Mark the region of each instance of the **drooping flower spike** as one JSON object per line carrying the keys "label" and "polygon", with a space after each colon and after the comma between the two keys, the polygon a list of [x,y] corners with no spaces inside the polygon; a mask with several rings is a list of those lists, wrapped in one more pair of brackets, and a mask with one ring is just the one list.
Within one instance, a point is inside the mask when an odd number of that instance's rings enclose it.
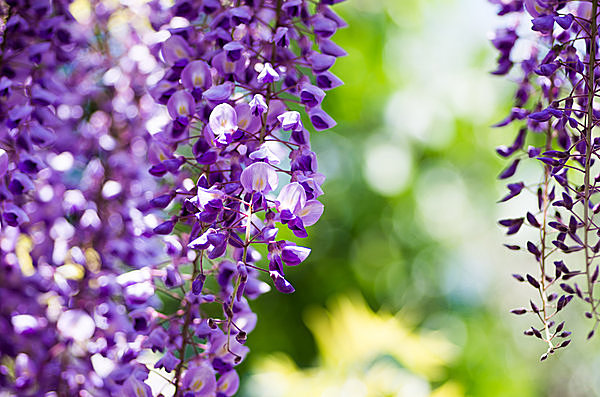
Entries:
{"label": "drooping flower spike", "polygon": [[[600,322],[599,298],[595,287],[598,282],[600,241],[597,232],[597,215],[600,211],[597,187],[598,178],[593,166],[599,155],[599,140],[596,126],[599,116],[594,106],[597,96],[597,77],[599,33],[598,0],[587,2],[532,0],[501,2],[492,0],[500,6],[499,15],[520,14],[530,30],[520,38],[514,25],[498,29],[492,43],[499,51],[498,67],[493,73],[499,75],[511,74],[520,83],[514,97],[514,107],[506,118],[496,126],[516,124],[521,128],[511,145],[497,148],[498,155],[512,160],[498,178],[509,181],[507,194],[499,201],[519,200],[528,193],[534,196],[538,206],[528,209],[522,216],[504,219],[499,222],[508,235],[515,235],[523,228],[534,228],[540,240],[528,241],[514,240],[505,245],[511,250],[524,250],[538,265],[537,271],[525,270],[513,277],[536,291],[536,297],[524,307],[512,310],[517,315],[532,313],[539,322],[524,332],[541,340],[548,346],[541,360],[570,343],[570,334],[559,319],[560,313],[572,299],[580,299],[589,306],[585,314],[592,322],[588,338],[593,336]],[[540,182],[533,184],[518,180],[519,170],[524,162],[535,162],[541,168]],[[521,45],[521,58],[517,58],[516,44]]]}
{"label": "drooping flower spike", "polygon": [[[148,2],[150,25],[168,39],[147,48],[141,37],[151,37],[134,22],[115,33],[110,28],[113,12],[135,18],[135,8],[118,8],[93,0],[90,5],[95,12],[74,21],[67,0],[50,2],[11,1],[0,4],[6,23],[2,28],[0,95],[0,258],[3,305],[0,322],[8,332],[0,334],[0,385],[19,395],[41,394],[150,396],[148,371],[167,370],[176,395],[234,396],[240,384],[235,368],[249,352],[244,343],[258,321],[248,302],[271,289],[258,274],[283,293],[294,292],[286,266],[297,266],[307,258],[311,250],[276,237],[283,226],[302,239],[324,211],[319,199],[324,179],[310,146],[308,126],[320,131],[336,124],[324,110],[325,91],[343,84],[329,69],[345,52],[329,39],[344,23],[324,1],[315,6],[303,0],[226,3],[210,0],[197,3],[181,0],[164,9],[161,1]],[[157,293],[180,302],[177,313],[162,313]],[[150,366],[138,359],[145,348],[161,356]],[[222,316],[208,317],[203,305],[221,305]],[[268,247],[267,261],[262,261],[257,245]]]}
{"label": "drooping flower spike", "polygon": [[[145,83],[149,70],[141,62],[154,61],[148,52],[146,59],[138,58],[133,50],[142,48],[138,33],[130,30],[116,38],[107,26],[111,10],[99,6],[86,22],[76,22],[69,11],[70,1],[11,1],[0,4],[7,22],[2,28],[0,99],[0,287],[2,298],[0,348],[0,388],[12,395],[139,395],[152,395],[145,381],[149,369],[136,359],[141,352],[140,338],[146,336],[154,322],[156,300],[153,276],[148,264],[159,262],[164,246],[147,230],[150,226],[143,214],[149,206],[148,191],[156,191],[156,183],[147,172],[146,150],[150,137],[144,127],[157,108],[145,91]],[[121,47],[108,46],[118,40]]]}
{"label": "drooping flower spike", "polygon": [[[226,3],[207,0],[200,5],[181,0],[161,12],[178,17],[181,28],[172,29],[166,16],[161,22],[171,36],[159,46],[156,56],[163,60],[164,78],[149,89],[157,103],[167,105],[170,121],[155,137],[152,171],[170,191],[155,197],[156,208],[165,209],[168,217],[153,232],[178,240],[186,249],[174,250],[165,280],[180,287],[171,291],[181,302],[181,314],[170,317],[169,330],[179,337],[166,343],[167,355],[159,362],[162,367],[175,365],[172,383],[180,394],[213,395],[217,391],[228,396],[236,392],[239,381],[234,367],[245,357],[247,349],[243,344],[257,320],[247,301],[270,289],[259,277],[261,272],[279,292],[291,293],[295,290],[286,273],[286,266],[296,266],[308,258],[310,249],[277,238],[279,228],[287,228],[300,239],[308,236],[308,228],[317,222],[324,210],[319,198],[324,178],[318,171],[316,155],[310,148],[310,130],[326,130],[336,123],[325,111],[326,91],[343,84],[329,69],[346,52],[329,39],[345,24],[325,0],[314,7],[304,0]],[[222,306],[223,316],[207,319],[202,304],[216,302]],[[183,286],[173,272],[186,266],[191,269],[191,274],[182,274]],[[263,263],[257,245],[268,246],[268,262]],[[203,354],[189,356],[185,354],[190,345]],[[216,277],[218,289],[210,286],[208,277]],[[206,338],[206,343],[198,344],[196,338]],[[181,286],[186,293],[178,296]]]}

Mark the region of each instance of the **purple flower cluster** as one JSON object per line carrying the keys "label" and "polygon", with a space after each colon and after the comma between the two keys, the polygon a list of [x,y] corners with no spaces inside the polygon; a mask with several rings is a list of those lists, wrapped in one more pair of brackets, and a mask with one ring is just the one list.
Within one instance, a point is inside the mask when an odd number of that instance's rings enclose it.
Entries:
{"label": "purple flower cluster", "polygon": [[[0,389],[21,396],[53,395],[116,396],[135,379],[145,379],[149,370],[135,359],[142,351],[135,314],[141,302],[133,300],[142,292],[132,292],[122,274],[125,269],[140,267],[158,257],[161,247],[144,222],[144,211],[149,210],[148,194],[157,184],[147,172],[146,150],[150,138],[143,127],[155,107],[145,90],[146,78],[127,57],[116,58],[106,45],[111,38],[106,29],[109,12],[98,3],[94,19],[88,27],[75,23],[68,11],[68,2],[10,1],[3,10],[6,21],[2,35],[0,61],[2,88],[0,96],[0,211],[2,215],[0,237]],[[140,44],[134,34],[119,43],[126,48]],[[121,77],[113,82],[105,77],[110,71]],[[158,304],[156,297],[148,296],[148,303]]]}
{"label": "purple flower cluster", "polygon": [[66,76],[58,69],[71,60],[76,46],[71,31],[71,20],[65,11],[66,2],[39,2],[33,7],[26,7],[18,2],[7,2],[2,9],[3,16],[6,20],[2,32],[0,62],[1,62],[0,93],[2,100],[0,107],[2,122],[0,126],[0,176],[2,180],[0,186],[0,200],[2,204],[2,222],[8,226],[16,227],[30,220],[23,207],[34,187],[34,178],[45,166],[38,153],[56,140],[56,134],[53,127],[58,124],[56,116],[51,109],[65,103],[63,95],[67,90],[65,84]]}
{"label": "purple flower cluster", "polygon": [[[595,292],[595,286],[599,280],[598,254],[600,245],[597,215],[600,211],[597,170],[593,167],[599,154],[600,138],[595,136],[595,126],[600,118],[600,114],[594,105],[597,95],[599,70],[597,61],[599,34],[598,27],[598,1],[583,2],[551,0],[515,0],[498,2],[501,6],[499,14],[512,19],[511,25],[497,31],[492,43],[500,53],[496,75],[512,75],[519,85],[514,98],[515,104],[508,117],[497,125],[501,127],[515,122],[521,126],[516,138],[510,146],[502,146],[497,149],[499,156],[511,159],[511,164],[500,174],[500,179],[514,178],[520,165],[526,161],[537,162],[544,171],[540,181],[533,184],[515,180],[508,184],[508,193],[500,201],[505,202],[523,194],[530,194],[537,198],[537,206],[520,217],[500,220],[500,224],[505,227],[508,235],[516,234],[524,226],[537,231],[538,240],[506,245],[511,250],[525,249],[538,263],[538,273],[514,274],[515,278],[536,290],[536,298],[531,300],[527,308],[513,309],[514,314],[533,313],[540,325],[533,326],[524,332],[544,341],[549,348],[542,358],[569,344],[569,332],[564,329],[564,322],[557,323],[557,315],[575,297],[589,305],[585,316],[594,322],[587,338],[592,337],[600,322],[600,302]],[[523,22],[529,28],[520,33]],[[515,47],[524,55],[519,59]]]}
{"label": "purple flower cluster", "polygon": [[[329,38],[346,23],[328,7],[332,2],[323,1],[316,5],[303,0],[241,1],[226,5],[217,1],[195,1],[183,0],[166,10],[157,9],[154,27],[168,31],[171,35],[154,50],[164,67],[164,77],[149,90],[156,102],[165,106],[169,122],[153,136],[149,154],[153,163],[149,172],[163,181],[163,190],[150,202],[171,216],[153,229],[156,234],[165,236],[171,258],[162,269],[164,293],[180,302],[181,309],[168,316],[168,324],[156,322],[150,334],[155,343],[151,348],[166,352],[156,366],[175,373],[172,380],[177,395],[234,395],[239,381],[235,369],[249,351],[244,342],[257,321],[247,302],[270,288],[258,278],[261,272],[267,274],[278,291],[291,294],[295,289],[286,278],[285,267],[298,265],[308,257],[310,249],[277,237],[280,228],[286,228],[298,238],[307,238],[307,228],[317,222],[324,209],[319,199],[325,177],[318,172],[316,154],[311,151],[307,123],[319,131],[335,126],[335,122],[321,107],[326,91],[343,84],[330,70],[337,57],[347,54]],[[268,269],[260,266],[261,252],[267,253]]]}
{"label": "purple flower cluster", "polygon": [[[153,392],[145,381],[150,371],[159,372],[173,386],[175,396],[231,396],[238,390],[239,378],[235,368],[250,350],[243,344],[258,320],[247,302],[271,289],[258,275],[266,273],[277,290],[288,294],[295,290],[284,274],[287,266],[296,266],[307,258],[311,250],[276,236],[282,227],[298,238],[308,237],[307,228],[317,222],[324,210],[319,198],[325,177],[318,172],[316,154],[310,149],[308,125],[319,131],[333,127],[336,123],[320,106],[328,90],[343,84],[329,69],[345,52],[329,39],[345,22],[328,7],[337,1],[287,0],[221,2],[217,0],[179,1],[166,9],[156,0],[147,4],[152,28],[169,38],[153,45],[142,38],[147,35],[128,25],[114,35],[109,28],[114,10],[104,1],[91,1],[92,15],[86,26],[74,21],[68,10],[70,1],[0,1],[4,25],[0,25],[0,296],[0,390],[18,395],[151,396]],[[151,136],[146,129],[154,130],[161,115],[169,121]],[[159,61],[160,71],[141,63]],[[261,252],[267,255],[268,267],[260,266]]]}

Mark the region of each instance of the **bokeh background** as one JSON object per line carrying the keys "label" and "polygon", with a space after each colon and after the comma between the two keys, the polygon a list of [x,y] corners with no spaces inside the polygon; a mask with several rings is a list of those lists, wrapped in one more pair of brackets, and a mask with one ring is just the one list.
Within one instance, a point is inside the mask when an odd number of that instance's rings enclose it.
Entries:
{"label": "bokeh background", "polygon": [[509,113],[514,83],[491,75],[497,55],[489,42],[495,28],[505,23],[495,15],[495,7],[483,0],[350,0],[335,7],[350,25],[333,37],[350,55],[338,60],[333,70],[346,84],[328,94],[324,107],[339,123],[335,129],[313,137],[321,172],[327,175],[324,216],[311,230],[308,244],[313,250],[307,262],[288,272],[297,292],[289,296],[271,293],[252,303],[261,320],[247,341],[252,353],[242,367],[243,381],[240,396],[411,396],[600,396],[600,358],[598,341],[585,341],[587,324],[580,310],[569,321],[576,334],[570,347],[542,363],[538,362],[545,345],[522,333],[533,321],[509,314],[511,308],[528,305],[527,288],[511,279],[514,271],[535,271],[535,266],[525,254],[510,252],[501,246],[505,239],[496,220],[524,210],[496,203],[505,188],[496,178],[505,165],[494,152],[495,146],[511,143],[517,131],[510,127],[495,129],[489,127]]}

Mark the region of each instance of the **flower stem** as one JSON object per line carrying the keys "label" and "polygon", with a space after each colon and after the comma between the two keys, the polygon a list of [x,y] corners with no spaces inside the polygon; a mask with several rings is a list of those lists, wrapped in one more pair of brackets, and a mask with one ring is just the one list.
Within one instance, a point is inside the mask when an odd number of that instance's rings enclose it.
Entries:
{"label": "flower stem", "polygon": [[592,0],[591,24],[589,57],[588,62],[587,88],[588,92],[587,111],[587,123],[585,131],[586,147],[585,169],[584,182],[584,241],[586,264],[586,275],[588,287],[588,295],[593,314],[598,322],[598,314],[596,310],[596,304],[593,297],[593,286],[591,279],[590,271],[593,259],[590,255],[589,241],[590,217],[589,210],[590,192],[591,157],[593,146],[593,136],[592,131],[594,126],[593,105],[594,97],[596,56],[597,16],[598,0]]}

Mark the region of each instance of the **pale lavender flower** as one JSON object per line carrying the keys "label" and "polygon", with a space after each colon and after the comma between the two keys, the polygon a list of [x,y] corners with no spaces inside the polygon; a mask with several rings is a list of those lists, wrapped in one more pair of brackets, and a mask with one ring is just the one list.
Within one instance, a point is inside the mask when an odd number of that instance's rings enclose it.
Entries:
{"label": "pale lavender flower", "polygon": [[297,131],[302,130],[303,127],[300,114],[296,111],[287,111],[277,117],[277,118],[281,124],[282,129],[285,131],[290,131],[288,130]]}
{"label": "pale lavender flower", "polygon": [[[201,60],[196,60],[187,64],[182,71],[181,76],[182,83],[185,88],[193,93],[197,89],[205,90],[211,87],[212,83],[212,79],[210,69],[208,64]],[[200,99],[197,96],[196,99]]]}
{"label": "pale lavender flower", "polygon": [[280,163],[279,157],[270,149],[268,144],[262,144],[259,149],[249,154],[249,158],[254,160],[263,161],[273,165],[276,165]]}
{"label": "pale lavender flower", "polygon": [[304,207],[306,203],[306,194],[304,188],[297,182],[293,182],[284,186],[281,190],[277,198],[278,208],[281,211],[287,210],[293,214],[298,214]]}
{"label": "pale lavender flower", "polygon": [[273,69],[272,65],[268,62],[264,64],[264,66],[262,70],[259,74],[257,78],[257,80],[261,83],[271,83],[275,81],[279,81],[280,77],[279,73]]}
{"label": "pale lavender flower", "polygon": [[268,107],[264,99],[263,95],[259,94],[255,94],[249,104],[250,106],[251,112],[254,116],[258,116],[264,113],[268,110]]}
{"label": "pale lavender flower", "polygon": [[309,200],[303,208],[299,211],[297,215],[302,219],[303,224],[305,227],[314,225],[320,218],[324,211],[324,205],[320,201],[316,200]]}
{"label": "pale lavender flower", "polygon": [[232,396],[237,392],[240,383],[239,376],[236,371],[232,370],[225,373],[220,376],[217,382],[217,392],[222,394],[222,395],[227,397]]}
{"label": "pale lavender flower", "polygon": [[216,106],[212,111],[209,118],[209,125],[212,131],[217,137],[217,141],[223,143],[227,143],[227,137],[237,131],[238,127],[237,114],[234,108],[230,105],[226,103],[223,103]]}
{"label": "pale lavender flower", "polygon": [[194,114],[195,108],[195,103],[194,99],[192,95],[186,91],[178,91],[172,95],[167,104],[167,108],[171,117],[175,118],[175,119],[182,116],[187,117]]}
{"label": "pale lavender flower", "polygon": [[244,169],[240,178],[241,183],[247,192],[256,192],[265,194],[276,189],[278,185],[278,177],[274,168],[268,164],[263,162],[258,162],[252,164]]}
{"label": "pale lavender flower", "polygon": [[216,391],[217,382],[214,370],[211,367],[204,363],[197,364],[192,361],[182,380],[182,385],[184,389],[189,390],[195,393],[195,395],[202,396],[206,396],[213,395]]}

